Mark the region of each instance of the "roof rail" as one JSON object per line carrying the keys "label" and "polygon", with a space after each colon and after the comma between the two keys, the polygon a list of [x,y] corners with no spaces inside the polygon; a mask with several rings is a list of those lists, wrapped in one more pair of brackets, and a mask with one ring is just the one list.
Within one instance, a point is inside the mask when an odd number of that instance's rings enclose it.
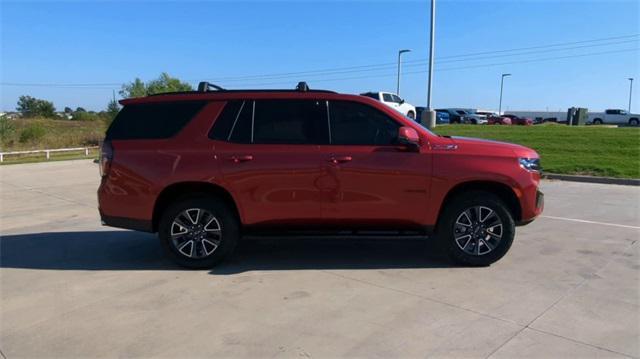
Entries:
{"label": "roof rail", "polygon": [[199,83],[197,91],[200,92],[208,92],[212,90],[210,89],[213,89],[217,91],[224,91],[224,88],[221,87],[214,84],[212,84],[204,81]]}

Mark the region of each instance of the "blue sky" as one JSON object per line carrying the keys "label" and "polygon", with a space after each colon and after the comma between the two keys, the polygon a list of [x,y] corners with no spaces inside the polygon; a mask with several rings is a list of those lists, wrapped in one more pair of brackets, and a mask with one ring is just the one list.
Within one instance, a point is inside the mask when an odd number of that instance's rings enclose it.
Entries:
{"label": "blue sky", "polygon": [[[313,87],[353,93],[375,90],[395,91],[397,51],[403,47],[414,50],[402,56],[406,62],[400,95],[415,105],[426,104],[426,65],[423,61],[428,57],[429,1],[349,1],[341,2],[279,1],[227,2],[213,1],[187,2],[113,1],[26,1],[12,2],[2,0],[1,5],[1,109],[13,110],[19,95],[26,94],[53,101],[58,109],[81,106],[96,110],[104,109],[117,85],[139,77],[147,81],[164,72],[194,83],[202,79],[215,80],[224,87],[292,88],[300,80],[305,80]],[[630,76],[639,79],[640,11],[639,1],[456,1],[439,0],[437,5],[436,56],[433,103],[437,107],[498,108],[500,73],[513,73],[505,80],[503,109],[564,110],[570,106],[580,106],[595,110],[627,107]],[[640,81],[635,81],[634,110],[640,110]],[[324,73],[285,74],[329,69]],[[90,84],[80,89],[74,84]],[[75,85],[53,87],[49,84]],[[531,47],[527,50],[503,51]]]}

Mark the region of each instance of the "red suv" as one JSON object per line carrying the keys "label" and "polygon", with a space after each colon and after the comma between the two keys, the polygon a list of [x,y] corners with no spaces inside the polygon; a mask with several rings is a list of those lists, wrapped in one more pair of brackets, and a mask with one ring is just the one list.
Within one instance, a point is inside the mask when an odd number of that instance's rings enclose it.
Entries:
{"label": "red suv", "polygon": [[538,189],[540,178],[539,156],[534,150],[517,145],[476,139],[439,136],[381,103],[367,97],[309,89],[303,82],[296,90],[225,90],[202,82],[197,91],[165,94],[122,100],[123,108],[107,131],[101,154],[101,184],[98,191],[100,214],[104,225],[157,233],[170,254],[181,266],[209,268],[231,254],[241,236],[247,234],[273,233],[354,234],[393,230],[399,235],[420,233],[435,236],[455,261],[467,265],[489,265],[504,256],[512,244],[516,226],[527,224],[543,211],[543,195]]}

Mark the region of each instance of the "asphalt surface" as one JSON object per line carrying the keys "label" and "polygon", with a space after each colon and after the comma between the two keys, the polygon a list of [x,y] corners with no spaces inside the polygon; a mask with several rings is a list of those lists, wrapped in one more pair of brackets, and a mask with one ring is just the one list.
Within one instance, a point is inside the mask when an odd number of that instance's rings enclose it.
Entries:
{"label": "asphalt surface", "polygon": [[99,357],[146,356],[183,357],[505,357],[640,357],[640,191],[639,187],[546,181],[542,187],[547,196],[544,216],[526,227],[519,228],[512,250],[502,260],[488,268],[453,268],[427,241],[414,239],[252,239],[242,243],[233,259],[210,271],[184,271],[165,258],[154,235],[101,227],[96,208],[97,166],[87,160],[0,167],[0,282],[1,286],[0,349],[4,357]]}

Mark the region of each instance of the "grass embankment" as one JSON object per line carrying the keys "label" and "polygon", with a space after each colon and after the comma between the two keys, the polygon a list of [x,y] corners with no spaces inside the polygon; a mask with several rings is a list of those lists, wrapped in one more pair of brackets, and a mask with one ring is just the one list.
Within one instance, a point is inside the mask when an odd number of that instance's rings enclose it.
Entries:
{"label": "grass embankment", "polygon": [[448,125],[436,127],[435,132],[442,135],[473,137],[496,140],[519,144],[535,149],[540,155],[544,172],[626,178],[640,178],[640,128],[612,128],[596,126],[587,126],[571,127],[564,125],[547,124],[549,125],[523,126],[456,125]]}
{"label": "grass embankment", "polygon": [[[33,118],[34,119],[22,119],[10,120],[9,129],[4,129],[0,141],[0,152],[20,151],[44,149],[50,149],[80,147],[97,146],[104,137],[106,123],[100,120],[90,121],[81,121]],[[45,153],[38,154],[4,156],[4,164],[46,161]],[[87,157],[83,151],[55,153],[50,153],[50,160],[61,160],[87,158],[95,158],[98,151],[92,150]]]}

